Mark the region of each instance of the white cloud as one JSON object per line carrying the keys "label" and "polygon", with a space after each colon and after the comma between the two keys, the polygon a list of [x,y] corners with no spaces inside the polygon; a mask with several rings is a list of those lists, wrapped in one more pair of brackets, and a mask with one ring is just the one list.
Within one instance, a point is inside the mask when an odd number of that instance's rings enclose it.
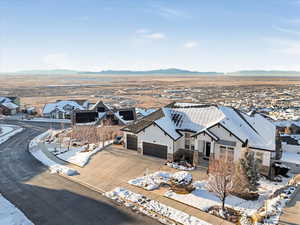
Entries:
{"label": "white cloud", "polygon": [[146,11],[160,16],[166,19],[186,18],[189,16],[181,9],[172,7],[156,3],[151,3],[153,4],[150,4],[148,9],[146,9]]}
{"label": "white cloud", "polygon": [[151,33],[143,36],[145,37],[145,38],[157,40],[161,39],[165,39],[166,38],[165,34],[161,33]]}
{"label": "white cloud", "polygon": [[180,17],[184,16],[184,13],[182,11],[175,9],[163,7],[158,7],[158,13],[162,16],[167,18],[174,17]]}
{"label": "white cloud", "polygon": [[293,30],[286,28],[279,27],[277,26],[273,26],[273,30],[274,29],[280,32],[293,34],[296,35],[300,35],[300,31]]}
{"label": "white cloud", "polygon": [[185,48],[194,48],[198,46],[198,42],[194,41],[188,41],[190,42],[186,42],[184,45]]}

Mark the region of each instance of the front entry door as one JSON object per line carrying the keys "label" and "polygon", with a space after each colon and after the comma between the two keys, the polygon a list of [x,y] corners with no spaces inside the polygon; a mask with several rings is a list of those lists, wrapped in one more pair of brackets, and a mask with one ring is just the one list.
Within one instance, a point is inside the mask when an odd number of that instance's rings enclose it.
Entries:
{"label": "front entry door", "polygon": [[211,143],[209,142],[205,142],[204,149],[204,158],[209,159],[211,150]]}

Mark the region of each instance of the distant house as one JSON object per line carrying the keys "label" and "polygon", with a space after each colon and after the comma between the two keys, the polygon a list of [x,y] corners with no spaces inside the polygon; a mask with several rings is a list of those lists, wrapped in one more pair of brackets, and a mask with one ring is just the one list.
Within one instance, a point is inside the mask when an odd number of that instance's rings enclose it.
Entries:
{"label": "distant house", "polygon": [[7,115],[14,115],[19,111],[20,105],[19,107],[20,102],[18,97],[0,97],[0,114]]}
{"label": "distant house", "polygon": [[73,111],[78,110],[86,110],[89,104],[90,103],[86,100],[59,100],[54,103],[49,103],[44,106],[42,114],[44,115],[42,116],[48,118],[63,119],[70,119],[73,112]]}
{"label": "distant house", "polygon": [[240,159],[246,146],[249,150],[254,152],[256,158],[260,164],[261,172],[267,176],[270,172],[272,161],[276,156],[276,127],[270,122],[258,113],[253,113],[249,115],[230,107],[205,105],[184,103],[173,103],[157,110],[132,124],[123,128],[125,140],[125,147],[129,149],[135,150],[143,154],[157,157],[172,161],[179,159],[183,157],[191,161],[194,165],[198,165],[212,157],[219,159],[225,159],[236,161]]}
{"label": "distant house", "polygon": [[75,124],[93,123],[107,125],[127,125],[135,121],[136,119],[136,113],[135,108],[118,108],[112,107],[106,104],[102,101],[98,101],[97,103],[92,106],[91,106],[89,110],[75,110],[73,113],[72,119],[72,123]]}
{"label": "distant house", "polygon": [[20,106],[20,98],[15,96],[7,96],[3,97],[5,96],[0,96],[0,103],[3,102],[11,102],[17,105],[18,106]]}

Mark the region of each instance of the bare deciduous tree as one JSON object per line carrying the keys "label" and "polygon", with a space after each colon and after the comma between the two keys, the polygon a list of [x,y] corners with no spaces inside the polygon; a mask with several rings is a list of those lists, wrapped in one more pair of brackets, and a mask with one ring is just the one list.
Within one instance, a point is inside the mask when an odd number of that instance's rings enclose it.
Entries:
{"label": "bare deciduous tree", "polygon": [[211,159],[209,165],[209,177],[207,185],[207,189],[212,192],[221,200],[222,204],[222,209],[224,213],[225,207],[225,201],[228,196],[229,196],[231,191],[233,187],[234,167],[234,163],[233,162],[221,160]]}
{"label": "bare deciduous tree", "polygon": [[68,133],[68,137],[72,138],[70,139],[75,139],[84,143],[96,143],[103,142],[105,141],[114,139],[117,135],[122,135],[122,132],[120,131],[120,127],[116,126],[112,126],[110,127],[108,126],[98,127],[91,125],[93,126],[73,126],[71,130],[72,131]]}

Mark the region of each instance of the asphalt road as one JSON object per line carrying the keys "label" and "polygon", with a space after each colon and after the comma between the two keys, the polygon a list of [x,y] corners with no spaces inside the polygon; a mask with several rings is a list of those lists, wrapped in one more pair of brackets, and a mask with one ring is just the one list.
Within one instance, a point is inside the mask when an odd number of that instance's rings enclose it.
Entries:
{"label": "asphalt road", "polygon": [[[22,210],[29,219],[36,225],[125,225],[129,224],[146,225],[150,224],[153,225],[160,224],[159,222],[143,215],[137,214],[126,208],[118,206],[100,194],[56,174],[50,174],[45,166],[32,157],[28,151],[27,146],[31,139],[48,129],[51,125],[47,123],[27,122],[14,122],[10,121],[4,123],[10,124],[18,124],[24,126],[25,130],[9,139],[8,141],[0,145],[0,193],[17,207]],[[4,122],[0,120],[0,124]]]}

